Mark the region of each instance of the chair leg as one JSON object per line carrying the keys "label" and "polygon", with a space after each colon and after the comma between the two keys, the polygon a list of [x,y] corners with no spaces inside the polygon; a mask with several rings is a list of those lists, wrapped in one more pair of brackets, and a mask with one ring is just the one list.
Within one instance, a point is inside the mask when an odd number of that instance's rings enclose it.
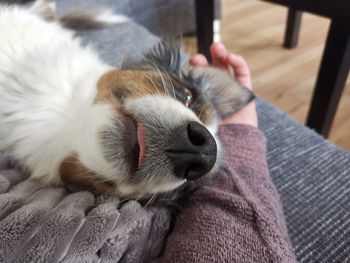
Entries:
{"label": "chair leg", "polygon": [[350,28],[340,21],[338,22],[333,20],[329,30],[326,44],[318,76],[306,124],[310,127],[314,129],[325,137],[327,137],[329,133],[337,108],[343,90],[345,85],[350,66]]}
{"label": "chair leg", "polygon": [[211,61],[210,52],[210,46],[213,42],[213,35],[214,7],[214,0],[195,0],[196,12],[196,22],[197,34],[198,52],[203,54],[207,57],[208,61]]}
{"label": "chair leg", "polygon": [[291,8],[289,8],[288,11],[287,22],[285,34],[284,43],[284,47],[289,48],[293,48],[297,46],[299,36],[300,26],[301,26],[302,12]]}

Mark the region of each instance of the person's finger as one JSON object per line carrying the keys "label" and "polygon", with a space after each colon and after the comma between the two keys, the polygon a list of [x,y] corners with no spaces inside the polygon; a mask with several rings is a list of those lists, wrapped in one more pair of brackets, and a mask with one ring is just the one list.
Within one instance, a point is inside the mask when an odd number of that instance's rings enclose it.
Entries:
{"label": "person's finger", "polygon": [[197,54],[192,57],[191,57],[189,61],[191,65],[196,66],[208,66],[208,62],[205,56],[201,54]]}
{"label": "person's finger", "polygon": [[226,59],[227,61],[228,52],[225,46],[221,43],[213,43],[210,48],[210,52],[212,57],[213,63],[214,66],[223,68],[227,68],[227,64]]}
{"label": "person's finger", "polygon": [[235,54],[229,54],[227,57],[227,64],[232,67],[233,70],[235,75],[236,80],[245,86],[250,89],[252,88],[251,78],[251,74],[248,66],[245,60],[242,56]]}
{"label": "person's finger", "polygon": [[250,71],[246,61],[245,60],[242,56],[235,54],[229,54],[227,57],[227,63],[234,68],[236,74],[239,75],[250,75]]}

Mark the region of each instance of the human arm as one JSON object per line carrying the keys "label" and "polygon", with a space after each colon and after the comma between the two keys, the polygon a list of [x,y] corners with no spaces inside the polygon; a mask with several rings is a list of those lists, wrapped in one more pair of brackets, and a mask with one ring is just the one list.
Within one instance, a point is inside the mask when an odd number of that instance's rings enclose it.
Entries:
{"label": "human arm", "polygon": [[[278,195],[276,190],[269,176],[266,160],[266,143],[264,135],[256,128],[258,126],[254,102],[240,112],[223,120],[219,131],[219,135],[226,152],[226,164],[212,184],[200,188],[189,197],[167,242],[164,253],[159,261],[166,262],[296,262],[289,240]],[[248,68],[243,58],[228,54],[224,47],[216,44],[211,49],[214,65],[220,67],[232,66],[237,80],[249,88],[251,88],[250,76]],[[192,64],[204,66],[208,63],[200,56],[196,56],[191,60]]]}

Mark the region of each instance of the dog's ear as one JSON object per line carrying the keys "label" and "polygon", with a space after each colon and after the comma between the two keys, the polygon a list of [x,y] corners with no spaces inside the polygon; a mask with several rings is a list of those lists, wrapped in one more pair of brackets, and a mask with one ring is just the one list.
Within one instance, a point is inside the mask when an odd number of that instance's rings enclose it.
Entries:
{"label": "dog's ear", "polygon": [[182,72],[182,68],[184,64],[188,61],[188,56],[183,52],[181,48],[175,40],[163,40],[154,45],[152,49],[145,53],[142,59],[137,61],[127,59],[123,62],[122,69],[131,69],[155,70],[165,72],[170,75],[176,77],[180,77]]}
{"label": "dog's ear", "polygon": [[217,111],[218,115],[222,118],[239,111],[241,109],[255,98],[253,92],[236,81],[233,77],[228,71],[211,67],[193,67],[191,75],[194,78],[200,79],[200,89],[204,89],[205,94],[207,95],[209,100]]}
{"label": "dog's ear", "polygon": [[175,41],[163,40],[154,46],[150,51],[145,54],[143,59],[138,61],[126,60],[123,64],[122,69],[127,69],[131,70],[135,69],[154,70],[164,72],[181,83],[196,90],[206,96],[215,108],[218,114],[222,118],[238,111],[255,98],[254,94],[249,90],[234,80],[233,76],[227,71],[211,67],[193,67],[188,64],[188,56],[184,53],[179,45]]}

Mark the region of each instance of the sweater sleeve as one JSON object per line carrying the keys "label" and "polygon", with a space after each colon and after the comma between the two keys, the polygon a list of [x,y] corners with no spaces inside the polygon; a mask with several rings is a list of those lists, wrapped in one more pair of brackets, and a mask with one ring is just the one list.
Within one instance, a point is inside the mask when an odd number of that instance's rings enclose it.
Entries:
{"label": "sweater sleeve", "polygon": [[277,192],[269,176],[266,160],[266,140],[262,133],[257,129],[251,126],[235,124],[220,127],[219,136],[225,149],[225,162],[219,174],[210,185],[203,186],[191,195],[184,205],[182,212],[177,221],[172,232],[168,238],[164,253],[161,258],[160,262],[285,262],[296,262],[288,236],[282,210]]}

